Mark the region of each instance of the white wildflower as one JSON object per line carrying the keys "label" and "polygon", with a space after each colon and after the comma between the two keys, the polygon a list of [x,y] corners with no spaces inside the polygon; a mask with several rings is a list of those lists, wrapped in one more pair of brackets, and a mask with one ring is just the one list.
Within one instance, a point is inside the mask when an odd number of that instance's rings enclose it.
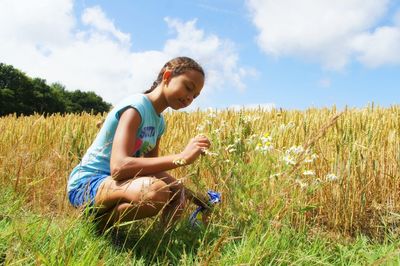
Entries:
{"label": "white wildflower", "polygon": [[289,155],[287,155],[283,157],[283,161],[288,165],[295,165],[296,163],[295,159]]}
{"label": "white wildflower", "polygon": [[309,157],[307,157],[304,161],[307,163],[311,163],[315,161],[318,157],[318,155],[314,153],[315,154],[313,154]]}
{"label": "white wildflower", "polygon": [[286,154],[299,154],[303,152],[304,150],[305,149],[301,146],[293,146],[289,148],[286,152]]}
{"label": "white wildflower", "polygon": [[261,142],[258,143],[255,149],[255,150],[260,151],[263,153],[266,153],[274,149],[274,147],[272,143],[271,144],[272,138],[269,134],[265,134],[260,138]]}
{"label": "white wildflower", "polygon": [[207,115],[209,119],[210,117],[212,119],[217,117],[217,114],[212,112],[213,113],[210,113]]}
{"label": "white wildflower", "polygon": [[260,143],[258,143],[255,149],[256,151],[260,151],[264,154],[268,152],[273,150],[274,148],[275,147],[271,144],[267,145],[263,145]]}
{"label": "white wildflower", "polygon": [[205,125],[203,124],[201,124],[197,126],[196,129],[198,131],[203,132],[205,128]]}
{"label": "white wildflower", "polygon": [[315,172],[312,170],[307,170],[303,172],[303,175],[308,176],[315,176]]}
{"label": "white wildflower", "polygon": [[272,151],[274,148],[275,147],[271,144],[269,145],[264,145],[261,150],[261,151],[266,152]]}
{"label": "white wildflower", "polygon": [[261,140],[263,144],[271,143],[272,141],[272,137],[268,134],[263,134],[265,135],[261,137]]}
{"label": "white wildflower", "polygon": [[333,182],[338,180],[338,178],[335,174],[329,173],[331,174],[327,174],[325,178],[327,181]]}

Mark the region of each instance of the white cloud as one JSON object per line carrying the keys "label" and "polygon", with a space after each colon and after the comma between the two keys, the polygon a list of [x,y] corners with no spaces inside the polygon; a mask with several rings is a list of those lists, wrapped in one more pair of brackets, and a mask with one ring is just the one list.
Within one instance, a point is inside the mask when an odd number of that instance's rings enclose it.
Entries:
{"label": "white cloud", "polygon": [[235,51],[234,44],[228,40],[222,40],[217,36],[212,34],[206,35],[203,30],[196,28],[196,20],[189,21],[185,23],[177,19],[165,18],[169,28],[178,33],[176,38],[168,40],[165,45],[164,52],[172,56],[176,56],[184,54],[194,58],[201,64],[205,66],[207,71],[207,82],[209,87],[222,89],[227,84],[242,90],[246,87],[242,81],[244,77],[251,75],[255,75],[255,70],[238,66],[238,55]]}
{"label": "white cloud", "polygon": [[[135,52],[131,51],[131,38],[130,34],[122,32],[99,6],[92,7],[85,9],[80,19],[73,12],[73,0],[44,0],[40,1],[18,0],[2,0],[0,4],[0,61],[15,66],[31,76],[44,78],[50,82],[60,82],[70,89],[92,90],[99,94],[107,101],[115,103],[128,94],[142,92],[150,86],[164,63],[173,57],[180,55],[190,56],[202,63],[207,73],[205,93],[229,85],[240,89],[244,88],[243,78],[252,74],[253,70],[240,67],[238,61],[238,55],[234,48],[234,44],[215,35],[207,34],[196,26],[196,20],[185,22],[175,19],[166,18],[166,22],[171,29],[172,37],[166,41],[163,49],[151,51]],[[84,29],[78,28],[79,20],[85,25]]]}
{"label": "white cloud", "polygon": [[[399,23],[387,30],[387,26],[378,27],[377,25],[389,9],[390,0],[338,0],[334,1],[292,0],[282,0],[278,2],[273,0],[247,0],[247,4],[251,13],[253,22],[259,31],[257,41],[262,50],[269,55],[278,56],[295,56],[318,62],[329,68],[342,69],[356,53],[360,62],[372,66],[390,63],[400,63],[398,56],[393,59],[389,59],[390,55],[398,55],[400,50],[393,48],[400,45],[396,36],[389,37],[389,34],[396,33],[400,28]],[[372,54],[375,49],[381,50],[383,47],[392,50],[383,52]],[[369,33],[374,30],[373,34]]]}
{"label": "white cloud", "polygon": [[355,37],[352,43],[354,49],[357,53],[357,57],[359,61],[366,65],[370,67],[376,67],[387,64],[400,64],[400,27],[380,27],[372,33],[365,33]]}
{"label": "white cloud", "polygon": [[70,30],[75,24],[75,18],[71,16],[73,4],[71,0],[52,0],[30,1],[6,0],[0,1],[0,37],[1,43],[19,42],[40,45],[40,44],[53,45],[62,45],[69,42],[71,36]]}
{"label": "white cloud", "polygon": [[105,33],[109,33],[122,43],[128,43],[130,42],[130,38],[129,34],[126,34],[118,30],[115,26],[113,22],[108,19],[102,10],[99,6],[94,6],[96,7],[87,8],[82,16],[82,20],[84,24],[93,26],[95,29],[101,32]]}

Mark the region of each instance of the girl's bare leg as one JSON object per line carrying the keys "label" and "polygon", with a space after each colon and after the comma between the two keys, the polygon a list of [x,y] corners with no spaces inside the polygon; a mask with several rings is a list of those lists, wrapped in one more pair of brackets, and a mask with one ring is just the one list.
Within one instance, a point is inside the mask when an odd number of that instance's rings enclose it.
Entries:
{"label": "girl's bare leg", "polygon": [[95,198],[95,202],[94,206],[98,209],[98,215],[100,217],[100,222],[105,228],[111,226],[117,222],[122,222],[135,220],[144,218],[154,216],[169,202],[171,196],[171,192],[167,184],[163,181],[154,177],[140,177],[124,181],[116,181],[110,177],[107,177],[102,183],[99,188]]}
{"label": "girl's bare leg", "polygon": [[167,206],[163,210],[161,218],[161,222],[163,226],[167,229],[172,227],[181,217],[184,211],[186,204],[186,200],[184,188],[183,184],[167,173],[166,172],[162,172],[155,175],[155,177],[163,181],[168,184],[171,194],[170,200]]}
{"label": "girl's bare leg", "polygon": [[100,226],[106,228],[111,226],[117,222],[122,222],[140,219],[157,215],[162,209],[163,211],[161,219],[163,226],[170,227],[179,219],[185,206],[185,199],[182,184],[176,181],[173,177],[163,171],[151,177],[139,177],[125,181],[116,181],[110,177],[106,178],[99,187],[95,200],[95,205],[98,209],[98,215],[100,218]]}

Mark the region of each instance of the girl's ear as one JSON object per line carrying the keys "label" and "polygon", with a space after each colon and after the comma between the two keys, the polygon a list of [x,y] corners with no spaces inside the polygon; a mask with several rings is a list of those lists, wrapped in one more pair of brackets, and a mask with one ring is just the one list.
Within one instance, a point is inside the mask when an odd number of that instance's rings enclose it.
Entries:
{"label": "girl's ear", "polygon": [[170,70],[165,70],[167,71],[164,71],[163,77],[163,81],[167,83],[168,83],[171,77],[172,73]]}

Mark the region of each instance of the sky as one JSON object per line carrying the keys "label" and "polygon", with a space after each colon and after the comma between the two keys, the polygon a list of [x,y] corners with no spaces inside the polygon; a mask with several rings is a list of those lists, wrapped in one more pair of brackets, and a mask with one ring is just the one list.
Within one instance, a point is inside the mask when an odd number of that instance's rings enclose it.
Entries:
{"label": "sky", "polygon": [[142,92],[149,88],[165,62],[177,56],[189,56],[199,62],[206,71],[206,81],[202,92],[190,108],[230,108],[253,107],[295,109],[319,108],[336,106],[362,108],[372,103],[384,107],[400,104],[400,0],[167,0],[149,0],[143,1],[121,0],[108,1],[82,0],[0,0],[0,62],[12,65],[30,76],[46,79],[48,84],[56,82],[63,84],[69,90],[93,91],[110,103],[115,104],[128,95]]}

